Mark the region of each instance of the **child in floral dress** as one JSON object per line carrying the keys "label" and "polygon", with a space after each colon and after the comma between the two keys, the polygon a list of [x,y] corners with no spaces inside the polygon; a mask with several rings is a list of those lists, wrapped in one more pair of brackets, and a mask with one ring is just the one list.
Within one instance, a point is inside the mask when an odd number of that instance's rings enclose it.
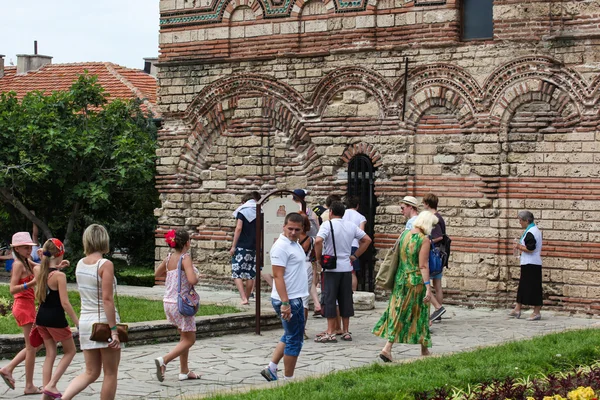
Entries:
{"label": "child in floral dress", "polygon": [[164,379],[167,364],[176,358],[180,357],[180,372],[178,377],[180,381],[200,378],[200,376],[189,369],[188,362],[189,349],[194,345],[196,338],[196,325],[194,316],[184,316],[179,312],[178,303],[179,288],[178,283],[178,263],[181,258],[181,292],[187,292],[198,282],[199,272],[193,265],[188,252],[190,248],[190,238],[187,231],[181,229],[169,231],[165,236],[166,243],[175,250],[154,270],[157,278],[165,276],[165,294],[163,300],[165,313],[168,321],[177,327],[180,334],[180,342],[166,355],[155,360],[157,378],[161,383]]}

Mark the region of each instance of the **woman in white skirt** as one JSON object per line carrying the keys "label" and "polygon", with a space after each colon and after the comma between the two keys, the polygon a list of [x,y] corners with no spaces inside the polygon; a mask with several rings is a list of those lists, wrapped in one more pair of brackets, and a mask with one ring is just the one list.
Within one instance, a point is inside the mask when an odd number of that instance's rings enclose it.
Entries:
{"label": "woman in white skirt", "polygon": [[[70,400],[99,378],[101,371],[104,370],[104,378],[101,390],[100,398],[104,400],[114,399],[116,394],[118,369],[121,355],[121,346],[116,327],[120,321],[119,316],[115,308],[113,296],[116,279],[114,275],[114,266],[112,262],[103,258],[103,254],[109,253],[109,235],[104,227],[93,223],[84,231],[83,238],[84,251],[86,256],[78,262],[76,269],[76,277],[81,299],[81,314],[79,320],[79,333],[80,347],[83,352],[86,366],[85,372],[76,377],[69,385],[61,399]],[[111,328],[111,341],[105,342],[90,341],[92,325],[97,322],[108,323]]]}

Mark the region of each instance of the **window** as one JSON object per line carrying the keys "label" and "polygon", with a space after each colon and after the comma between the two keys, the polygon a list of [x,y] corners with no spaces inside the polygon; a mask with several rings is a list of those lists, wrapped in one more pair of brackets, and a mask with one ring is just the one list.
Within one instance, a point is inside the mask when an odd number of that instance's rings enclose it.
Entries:
{"label": "window", "polygon": [[493,38],[493,0],[462,0],[462,40],[485,39],[489,39]]}

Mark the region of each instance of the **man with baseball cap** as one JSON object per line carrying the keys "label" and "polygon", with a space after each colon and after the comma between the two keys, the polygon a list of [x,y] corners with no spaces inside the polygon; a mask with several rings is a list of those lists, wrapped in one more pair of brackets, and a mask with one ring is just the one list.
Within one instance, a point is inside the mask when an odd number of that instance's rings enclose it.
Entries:
{"label": "man with baseball cap", "polygon": [[413,228],[413,224],[416,219],[418,215],[418,201],[415,197],[411,196],[406,196],[400,201],[401,205],[401,209],[403,214],[407,220],[405,227],[405,230],[409,230]]}
{"label": "man with baseball cap", "polygon": [[[310,229],[307,236],[315,237],[317,235],[320,225],[317,217],[311,208],[310,208],[306,202],[306,214],[309,219],[310,223]],[[303,201],[308,193],[305,189],[296,189],[292,192],[294,193],[293,200],[299,204],[300,210],[302,209],[301,202],[301,198]]]}

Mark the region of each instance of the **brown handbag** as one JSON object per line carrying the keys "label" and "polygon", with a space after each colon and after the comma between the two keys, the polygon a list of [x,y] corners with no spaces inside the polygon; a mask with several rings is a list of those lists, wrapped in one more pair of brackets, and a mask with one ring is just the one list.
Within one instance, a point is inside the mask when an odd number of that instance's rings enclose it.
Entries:
{"label": "brown handbag", "polygon": [[[103,342],[109,342],[111,338],[111,331],[110,327],[108,323],[103,323],[97,322],[92,325],[92,331],[90,336],[90,340],[94,341]],[[117,330],[120,343],[128,343],[128,324],[117,324]],[[100,298],[99,275],[99,265],[101,260],[99,259],[97,269],[97,276],[98,318],[100,321]],[[115,295],[117,306],[117,311],[119,308],[118,297],[116,285],[115,286]]]}

